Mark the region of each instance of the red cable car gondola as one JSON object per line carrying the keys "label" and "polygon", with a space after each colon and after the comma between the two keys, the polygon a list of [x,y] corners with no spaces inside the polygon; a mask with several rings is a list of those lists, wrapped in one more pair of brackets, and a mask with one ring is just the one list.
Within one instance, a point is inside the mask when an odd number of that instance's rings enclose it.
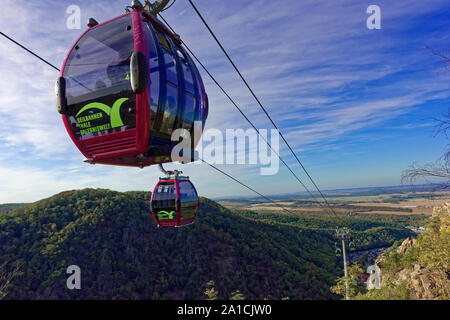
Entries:
{"label": "red cable car gondola", "polygon": [[[191,161],[195,160],[194,150],[200,136],[196,135],[194,141],[194,128],[198,129],[200,134],[204,127],[208,111],[208,100],[202,80],[194,63],[182,46],[178,37],[172,33],[152,14],[143,8],[139,1],[134,1],[133,11],[101,24],[90,18],[90,28],[77,40],[65,59],[57,85],[57,106],[70,137],[89,163],[143,167],[155,164],[176,161],[186,160]],[[176,159],[171,157],[172,148],[179,142],[171,141],[171,135],[178,127],[189,131],[191,138],[191,153]]]}
{"label": "red cable car gondola", "polygon": [[160,169],[166,174],[167,178],[160,178],[160,180],[155,187],[152,194],[151,203],[152,213],[155,220],[159,227],[179,227],[193,223],[197,215],[199,204],[199,199],[195,188],[187,176],[186,178],[178,175],[182,172],[176,171],[165,171],[160,164]]}

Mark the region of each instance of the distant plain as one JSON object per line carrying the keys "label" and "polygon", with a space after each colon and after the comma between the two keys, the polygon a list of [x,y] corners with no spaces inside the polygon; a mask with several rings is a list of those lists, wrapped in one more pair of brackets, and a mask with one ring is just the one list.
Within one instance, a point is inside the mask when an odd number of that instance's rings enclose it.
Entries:
{"label": "distant plain", "polygon": [[[366,194],[361,196],[361,191],[348,192],[348,191],[340,193],[334,192],[329,194],[325,193],[325,196],[335,212],[344,214],[347,213],[387,214],[414,215],[418,214],[431,215],[434,206],[441,206],[450,201],[450,191],[444,190],[435,191],[405,192],[398,192],[398,190],[392,190],[386,189],[385,192],[377,190],[374,195]],[[251,199],[232,199],[217,201],[222,205],[230,209],[240,209],[256,211],[283,211],[282,207],[294,212],[301,213],[314,213],[319,214],[324,211],[323,207],[316,202],[320,199],[317,195],[316,200],[311,197],[299,196],[298,198],[294,196],[290,196],[281,200],[274,200],[275,203],[265,200]]]}

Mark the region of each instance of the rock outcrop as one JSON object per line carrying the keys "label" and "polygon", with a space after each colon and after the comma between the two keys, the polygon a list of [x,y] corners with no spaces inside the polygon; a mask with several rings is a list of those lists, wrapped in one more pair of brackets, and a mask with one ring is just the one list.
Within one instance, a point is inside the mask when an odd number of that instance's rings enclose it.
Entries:
{"label": "rock outcrop", "polygon": [[416,243],[416,239],[411,237],[408,237],[408,238],[404,240],[402,244],[397,248],[397,253],[400,254],[405,254],[407,250],[411,248],[412,247],[414,247]]}
{"label": "rock outcrop", "polygon": [[438,299],[438,295],[433,293],[436,285],[432,276],[429,271],[418,264],[414,264],[413,269],[403,269],[394,276],[398,279],[393,283],[397,284],[406,283],[412,297],[413,298],[421,300],[433,300]]}
{"label": "rock outcrop", "polygon": [[[408,293],[410,299],[429,300],[443,299],[448,299],[450,290],[450,271],[448,265],[448,261],[450,261],[449,244],[448,238],[450,230],[450,203],[447,203],[443,206],[434,208],[431,219],[438,217],[440,221],[428,230],[428,226],[425,234],[417,239],[410,237],[404,240],[400,246],[393,252],[381,254],[376,260],[376,264],[380,267],[381,288],[396,287],[404,286]],[[436,251],[440,254],[437,259],[433,255]]]}
{"label": "rock outcrop", "polygon": [[446,203],[444,206],[438,207],[434,207],[433,210],[432,217],[438,217],[441,221],[441,226],[440,231],[450,232],[450,203]]}

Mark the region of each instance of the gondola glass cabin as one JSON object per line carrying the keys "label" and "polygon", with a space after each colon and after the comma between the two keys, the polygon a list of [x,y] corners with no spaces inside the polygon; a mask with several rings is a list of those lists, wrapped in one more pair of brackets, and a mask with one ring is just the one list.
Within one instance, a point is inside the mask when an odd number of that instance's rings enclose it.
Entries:
{"label": "gondola glass cabin", "polygon": [[198,195],[195,188],[188,178],[181,177],[173,179],[161,179],[153,191],[151,201],[152,214],[156,222],[159,227],[178,227],[193,223],[197,215],[199,203]]}
{"label": "gondola glass cabin", "polygon": [[201,77],[194,63],[182,46],[179,38],[170,32],[163,24],[147,11],[137,9],[102,24],[93,23],[87,31],[74,44],[64,62],[56,86],[57,106],[70,137],[89,163],[143,167],[155,164],[176,161],[171,158],[171,150],[179,141],[171,141],[172,132],[180,127],[189,131],[191,139],[189,159],[193,159],[193,151],[200,137],[197,133],[194,139],[194,128],[201,132],[205,124],[208,111],[208,100]]}

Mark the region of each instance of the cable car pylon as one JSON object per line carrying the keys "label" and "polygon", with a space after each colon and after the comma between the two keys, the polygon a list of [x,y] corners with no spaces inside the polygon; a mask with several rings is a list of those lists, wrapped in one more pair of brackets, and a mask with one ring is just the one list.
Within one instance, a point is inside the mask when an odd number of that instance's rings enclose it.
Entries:
{"label": "cable car pylon", "polygon": [[[344,270],[344,275],[346,279],[345,284],[346,288],[346,292],[345,296],[346,300],[350,300],[349,293],[348,279],[349,275],[348,274],[348,266],[346,253],[346,249],[345,240],[349,241],[349,247],[351,251],[355,250],[355,245],[349,228],[345,227],[341,228],[336,228],[335,234],[334,239],[335,237],[335,241],[339,240],[341,241],[342,247],[342,251]],[[335,242],[335,244],[336,256],[340,257],[341,255],[341,250],[337,247],[337,243]]]}

